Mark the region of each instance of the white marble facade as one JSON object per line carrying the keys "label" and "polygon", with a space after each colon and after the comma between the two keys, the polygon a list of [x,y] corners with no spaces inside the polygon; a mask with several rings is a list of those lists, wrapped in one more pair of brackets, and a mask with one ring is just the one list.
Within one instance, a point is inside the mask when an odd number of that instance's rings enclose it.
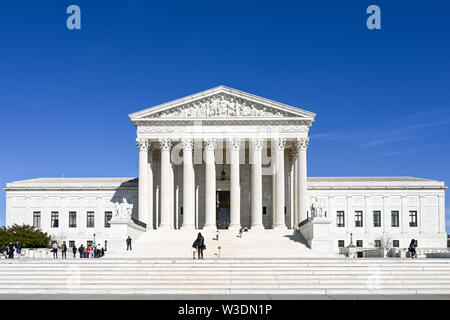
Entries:
{"label": "white marble facade", "polygon": [[[218,227],[237,228],[245,225],[254,230],[295,228],[300,222],[314,219],[318,212],[330,222],[327,235],[333,251],[337,251],[340,239],[347,247],[351,232],[355,246],[358,240],[363,247],[375,247],[375,240],[398,240],[401,247],[407,246],[411,238],[418,239],[420,247],[441,248],[446,246],[445,219],[445,186],[443,182],[426,179],[401,177],[345,178],[307,178],[307,150],[309,142],[308,134],[315,117],[313,113],[226,87],[215,88],[129,115],[136,128],[139,159],[139,178],[39,179],[20,181],[7,184],[7,224],[36,224],[36,214],[40,214],[40,227],[58,240],[85,242],[92,239],[95,232],[97,242],[113,240],[120,225],[127,219],[127,229],[121,235],[172,229],[214,229]],[[117,214],[117,206],[125,201],[132,203],[132,220]],[[51,226],[52,217],[58,213],[59,227]],[[105,215],[112,218],[111,223],[105,223]],[[72,216],[72,227],[69,227],[69,211]],[[77,219],[74,227],[73,218],[75,211]]]}

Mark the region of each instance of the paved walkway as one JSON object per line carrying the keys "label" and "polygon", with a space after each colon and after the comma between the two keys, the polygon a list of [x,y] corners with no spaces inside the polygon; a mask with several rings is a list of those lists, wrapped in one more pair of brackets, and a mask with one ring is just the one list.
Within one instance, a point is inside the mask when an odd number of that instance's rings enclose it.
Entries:
{"label": "paved walkway", "polygon": [[3,295],[0,294],[0,300],[83,300],[87,299],[92,300],[197,300],[201,301],[210,300],[291,300],[450,300],[450,295],[250,295],[163,295],[90,295],[28,295],[17,295],[13,294]]}

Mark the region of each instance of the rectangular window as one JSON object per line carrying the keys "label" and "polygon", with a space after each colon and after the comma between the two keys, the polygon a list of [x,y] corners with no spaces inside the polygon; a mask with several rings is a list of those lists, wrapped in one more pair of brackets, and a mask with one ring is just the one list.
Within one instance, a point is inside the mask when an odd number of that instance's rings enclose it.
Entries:
{"label": "rectangular window", "polygon": [[343,240],[338,240],[338,246],[339,248],[343,248],[345,245],[345,241]]}
{"label": "rectangular window", "polygon": [[417,227],[417,211],[410,211],[409,213],[410,219],[409,226],[412,227]]}
{"label": "rectangular window", "polygon": [[381,240],[375,240],[375,246],[376,248],[380,248],[381,246]]}
{"label": "rectangular window", "polygon": [[87,241],[87,247],[92,246],[93,245],[93,241],[92,240],[88,240],[90,241]]}
{"label": "rectangular window", "polygon": [[398,248],[399,246],[399,240],[393,240],[393,247],[394,247]]}
{"label": "rectangular window", "polygon": [[105,240],[104,250],[107,251],[107,240]]}
{"label": "rectangular window", "polygon": [[267,207],[263,207],[263,215],[266,215],[267,213]]}
{"label": "rectangular window", "polygon": [[41,228],[41,212],[33,212],[33,226],[38,229]]}
{"label": "rectangular window", "polygon": [[183,216],[183,206],[181,206],[180,209],[180,216]]}
{"label": "rectangular window", "polygon": [[356,246],[359,247],[363,247],[363,241],[361,240],[357,240],[356,242]]}
{"label": "rectangular window", "polygon": [[399,211],[391,211],[391,226],[394,227],[399,227]]}
{"label": "rectangular window", "polygon": [[94,228],[94,224],[95,218],[94,212],[87,212],[87,228]]}
{"label": "rectangular window", "polygon": [[112,212],[105,212],[105,216],[104,227],[106,228],[110,228],[110,224],[109,222],[112,218]]}
{"label": "rectangular window", "polygon": [[345,220],[344,211],[337,211],[337,227],[345,227]]}
{"label": "rectangular window", "polygon": [[54,228],[58,228],[59,226],[59,213],[57,212],[51,212],[51,227]]}
{"label": "rectangular window", "polygon": [[75,247],[75,241],[71,240],[69,242],[69,247],[71,248]]}
{"label": "rectangular window", "polygon": [[69,228],[76,228],[77,224],[76,223],[76,212],[72,212],[74,211],[70,212],[69,213]]}
{"label": "rectangular window", "polygon": [[373,226],[376,227],[381,227],[381,211],[373,211]]}
{"label": "rectangular window", "polygon": [[287,215],[287,207],[284,207],[284,214]]}
{"label": "rectangular window", "polygon": [[363,227],[363,212],[361,211],[355,211],[355,227]]}

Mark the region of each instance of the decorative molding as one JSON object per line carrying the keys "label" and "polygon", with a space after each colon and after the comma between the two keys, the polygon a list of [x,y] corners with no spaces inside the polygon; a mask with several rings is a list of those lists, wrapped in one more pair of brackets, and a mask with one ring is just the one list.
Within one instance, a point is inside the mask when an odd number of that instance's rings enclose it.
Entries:
{"label": "decorative molding", "polygon": [[[152,133],[204,133],[206,127],[209,132],[223,132],[223,126],[233,126],[233,132],[240,132],[245,133],[249,132],[262,133],[285,133],[308,134],[311,123],[299,124],[299,121],[288,121],[288,124],[284,122],[258,120],[260,121],[251,120],[249,121],[238,121],[234,122],[230,121],[215,121],[211,123],[204,121],[200,123],[185,121],[171,121],[171,126],[166,122],[155,121],[138,123],[137,132],[139,134]],[[261,124],[267,122],[266,126]]]}

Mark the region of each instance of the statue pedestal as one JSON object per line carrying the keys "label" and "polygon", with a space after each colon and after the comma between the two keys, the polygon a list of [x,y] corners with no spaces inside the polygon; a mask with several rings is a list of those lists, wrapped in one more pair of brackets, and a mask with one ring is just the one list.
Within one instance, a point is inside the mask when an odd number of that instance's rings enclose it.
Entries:
{"label": "statue pedestal", "polygon": [[332,241],[329,236],[330,228],[332,222],[330,219],[323,217],[317,217],[309,221],[298,229],[298,230],[302,235],[305,239],[312,250],[323,253],[333,253],[333,246]]}
{"label": "statue pedestal", "polygon": [[349,247],[349,256],[347,257],[352,258],[357,258],[357,248],[353,246],[351,247]]}
{"label": "statue pedestal", "polygon": [[111,239],[108,243],[108,251],[113,252],[122,252],[126,251],[127,247],[126,243],[126,239],[130,236],[132,240],[132,245],[146,232],[145,228],[136,224],[129,218],[116,218],[111,219],[110,222]]}

